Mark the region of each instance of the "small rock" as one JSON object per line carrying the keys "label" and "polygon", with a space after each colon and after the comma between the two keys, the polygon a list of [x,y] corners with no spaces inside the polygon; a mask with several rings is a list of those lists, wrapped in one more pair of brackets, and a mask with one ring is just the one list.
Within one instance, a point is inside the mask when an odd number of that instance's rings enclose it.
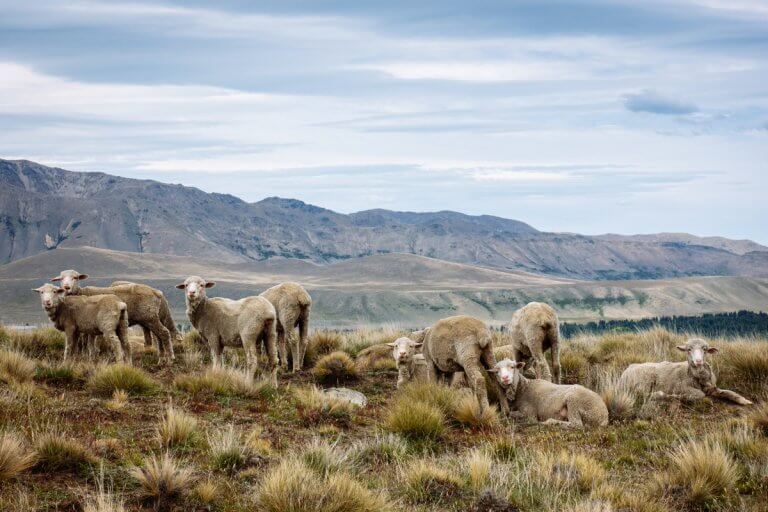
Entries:
{"label": "small rock", "polygon": [[335,388],[329,388],[324,390],[325,393],[347,401],[360,407],[366,407],[368,400],[364,394],[351,389],[334,387]]}

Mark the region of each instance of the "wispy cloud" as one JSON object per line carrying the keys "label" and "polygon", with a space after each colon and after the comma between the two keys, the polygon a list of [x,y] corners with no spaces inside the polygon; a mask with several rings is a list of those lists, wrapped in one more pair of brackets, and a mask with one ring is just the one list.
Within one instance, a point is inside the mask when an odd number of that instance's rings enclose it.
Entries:
{"label": "wispy cloud", "polygon": [[627,94],[625,97],[625,105],[627,109],[633,112],[646,112],[665,115],[680,115],[691,114],[696,112],[700,109],[691,102],[664,96],[655,91],[649,90],[645,90],[639,93]]}

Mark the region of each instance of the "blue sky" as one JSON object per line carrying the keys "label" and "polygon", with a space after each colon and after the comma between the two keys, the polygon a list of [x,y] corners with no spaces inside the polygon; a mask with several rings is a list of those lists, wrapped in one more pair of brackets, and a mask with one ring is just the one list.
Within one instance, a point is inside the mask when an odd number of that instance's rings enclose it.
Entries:
{"label": "blue sky", "polygon": [[375,207],[420,211],[448,209],[520,219],[540,229],[591,234],[678,231],[768,241],[768,0],[582,1],[289,1],[152,2],[0,0],[0,157],[25,158],[74,170],[95,170],[190,185],[255,201],[273,195],[296,198],[345,213]]}

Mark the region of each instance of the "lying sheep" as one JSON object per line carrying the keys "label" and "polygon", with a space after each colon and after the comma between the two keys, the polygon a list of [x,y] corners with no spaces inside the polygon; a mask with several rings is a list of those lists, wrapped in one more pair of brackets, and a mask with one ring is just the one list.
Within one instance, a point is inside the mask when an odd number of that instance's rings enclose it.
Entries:
{"label": "lying sheep", "polygon": [[[444,380],[456,372],[465,372],[469,386],[474,392],[483,410],[489,405],[483,369],[493,368],[496,362],[493,352],[491,333],[485,324],[478,319],[464,315],[445,318],[440,320],[427,329],[408,337],[416,343],[423,343],[423,351],[428,374],[439,381]],[[502,401],[502,409],[505,414],[508,410],[506,402]],[[495,380],[491,379],[495,386],[499,387]],[[499,395],[503,394],[499,388]]]}
{"label": "lying sheep", "polygon": [[134,284],[125,284],[112,287],[81,287],[79,282],[88,278],[88,274],[82,274],[74,270],[64,270],[58,276],[52,279],[53,282],[61,282],[61,286],[67,295],[78,296],[112,295],[116,296],[127,305],[127,309],[129,325],[139,325],[149,330],[158,339],[159,350],[161,358],[168,360],[174,358],[173,348],[170,337],[170,333],[161,320],[164,298],[162,293],[146,285]]}
{"label": "lying sheep", "polygon": [[276,311],[268,300],[260,296],[252,296],[237,300],[225,298],[207,298],[206,289],[215,286],[214,282],[205,280],[197,276],[191,276],[176,287],[185,291],[188,319],[211,349],[213,367],[222,366],[222,353],[225,346],[244,347],[249,371],[255,374],[258,368],[258,358],[260,342],[264,344],[267,355],[267,369],[270,374],[270,382],[277,387]]}
{"label": "lying sheep", "polygon": [[407,337],[401,337],[391,343],[386,344],[392,348],[392,355],[397,365],[398,373],[397,388],[411,381],[416,375],[415,362],[415,356],[421,356],[420,360],[424,362],[419,364],[425,364],[425,360],[423,354],[419,353],[423,343],[414,341]]}
{"label": "lying sheep", "polygon": [[[511,359],[524,362],[532,360],[536,377],[552,381],[556,383],[560,383],[559,334],[559,325],[557,315],[553,308],[546,304],[537,302],[531,302],[514,313],[508,328],[514,353]],[[552,361],[552,374],[544,356],[544,352],[549,349]]]}
{"label": "lying sheep", "polygon": [[393,351],[390,344],[384,343],[380,343],[368,347],[359,352],[354,360],[358,371],[362,372],[385,368],[391,365]]}
{"label": "lying sheep", "polygon": [[[172,317],[168,302],[163,293],[159,290],[152,288],[157,296],[162,297],[160,313],[160,319],[162,323],[169,331],[171,342],[170,346],[171,350],[171,358],[176,357],[173,353],[173,341],[180,343],[183,339],[181,333],[177,331],[176,325]],[[146,347],[152,346],[153,337],[151,331],[147,328],[142,326],[142,329]],[[125,285],[132,285],[139,284],[128,281],[115,281],[110,284],[110,287]],[[162,349],[158,340],[155,336],[158,346],[158,352]]]}
{"label": "lying sheep", "polygon": [[50,284],[46,284],[32,291],[40,293],[41,303],[49,318],[58,330],[65,332],[66,337],[63,360],[67,360],[70,350],[77,342],[81,335],[101,336],[110,342],[117,361],[131,364],[131,349],[128,340],[128,332],[127,305],[114,295],[80,296],[66,296],[65,290]]}
{"label": "lying sheep", "polygon": [[587,426],[603,426],[608,424],[609,414],[605,403],[598,394],[580,385],[565,385],[555,384],[543,379],[529,379],[522,374],[525,363],[503,358],[489,372],[496,374],[496,380],[505,392],[499,398],[506,396],[511,408],[516,409],[510,414],[515,418],[547,424],[578,427]]}
{"label": "lying sheep", "polygon": [[[291,341],[290,348],[293,372],[300,371],[303,367],[303,362],[307,347],[307,338],[309,326],[309,318],[312,300],[310,296],[302,286],[293,282],[287,282],[271,287],[259,295],[268,300],[274,306],[277,316],[277,334],[279,355],[283,369],[288,367],[288,350],[286,346],[286,335]],[[299,338],[295,337],[294,330],[297,326],[299,330]]]}
{"label": "lying sheep", "polygon": [[710,365],[705,360],[705,354],[716,354],[719,350],[709,346],[705,340],[698,338],[691,338],[685,344],[675,347],[687,354],[687,362],[667,362],[632,364],[622,373],[619,383],[628,389],[644,396],[655,399],[668,398],[676,398],[686,401],[697,401],[707,396],[728,400],[740,405],[752,405],[751,401],[732,391],[720,389],[716,386],[716,378]]}

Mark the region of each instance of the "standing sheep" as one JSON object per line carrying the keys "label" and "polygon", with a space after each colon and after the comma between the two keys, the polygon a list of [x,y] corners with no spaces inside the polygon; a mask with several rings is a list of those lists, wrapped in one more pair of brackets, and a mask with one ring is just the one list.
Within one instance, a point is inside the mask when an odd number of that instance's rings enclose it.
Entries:
{"label": "standing sheep", "polygon": [[528,379],[522,373],[525,363],[503,358],[489,371],[496,374],[496,380],[505,392],[499,397],[504,402],[509,399],[509,407],[516,409],[510,415],[521,419],[558,425],[579,427],[588,426],[603,426],[608,424],[609,414],[605,403],[598,394],[580,385],[558,385],[542,379]]}
{"label": "standing sheep", "polygon": [[[293,372],[300,371],[303,367],[304,356],[307,348],[307,338],[309,326],[309,318],[312,300],[310,296],[302,286],[293,282],[287,282],[271,287],[259,295],[265,298],[274,306],[277,316],[277,328],[278,348],[281,365],[287,369],[288,363],[288,350],[286,344],[286,336],[291,340],[290,349],[292,361]],[[294,331],[295,327],[299,327],[299,337],[295,338]]]}
{"label": "standing sheep", "polygon": [[82,274],[74,270],[64,270],[58,276],[52,279],[53,282],[61,282],[61,286],[67,295],[78,296],[113,295],[117,297],[127,305],[127,309],[129,325],[138,325],[147,329],[158,338],[159,351],[162,358],[171,361],[174,357],[170,333],[161,320],[164,298],[162,293],[146,285],[134,284],[127,284],[111,287],[81,287],[79,282],[88,278],[88,274]]}
{"label": "standing sheep", "polygon": [[719,350],[709,346],[705,340],[698,338],[693,338],[675,348],[687,354],[687,362],[665,362],[632,364],[623,372],[619,381],[619,385],[644,396],[657,399],[667,397],[680,399],[686,401],[696,401],[708,396],[728,400],[740,405],[752,405],[751,401],[732,391],[718,388],[716,384],[716,377],[710,365],[705,360],[705,354],[716,354]]}
{"label": "standing sheep", "polygon": [[114,295],[80,296],[66,296],[63,289],[50,284],[46,284],[33,290],[40,295],[42,306],[57,329],[66,333],[66,338],[63,359],[67,360],[71,348],[75,346],[81,335],[101,336],[111,343],[117,361],[132,364],[131,349],[128,340],[128,332],[127,305]]}
{"label": "standing sheep", "polygon": [[[559,325],[557,315],[553,308],[546,304],[537,302],[531,302],[514,313],[508,328],[514,352],[513,360],[517,361],[526,362],[532,359],[536,377],[560,383],[559,334]],[[551,373],[543,352],[549,349],[552,361],[552,373]]]}
{"label": "standing sheep", "polygon": [[[162,297],[160,313],[160,319],[163,325],[168,329],[171,340],[170,349],[171,347],[171,359],[175,358],[173,351],[173,347],[174,341],[180,343],[184,338],[177,329],[171,314],[168,302],[163,293],[159,290],[152,288],[157,296]],[[152,347],[152,332],[147,328],[142,326],[142,330],[145,342],[145,347]],[[114,281],[109,285],[112,287],[123,285],[134,285],[139,284],[129,281]],[[158,339],[158,351],[162,350]]]}
{"label": "standing sheep", "polygon": [[[468,316],[450,316],[440,320],[427,329],[413,334],[411,339],[417,343],[423,342],[423,352],[428,374],[440,380],[445,380],[449,374],[464,371],[469,386],[474,392],[482,409],[489,406],[483,368],[492,369],[496,363],[493,351],[491,332],[481,320]],[[502,400],[501,405],[503,413],[509,411],[506,402]],[[498,387],[496,379],[490,380]],[[499,395],[503,394],[499,388]]]}
{"label": "standing sheep", "polygon": [[415,356],[420,355],[423,361],[423,355],[418,353],[423,343],[414,341],[407,337],[402,337],[387,345],[392,348],[392,353],[397,365],[398,373],[397,388],[399,388],[404,384],[410,382],[416,375],[415,360]]}
{"label": "standing sheep", "polygon": [[243,346],[249,370],[254,375],[258,369],[259,344],[264,343],[267,356],[267,367],[272,385],[277,387],[276,312],[271,303],[262,296],[252,296],[237,300],[225,298],[207,298],[205,289],[215,286],[215,283],[196,276],[191,276],[176,287],[185,291],[187,314],[189,320],[210,348],[213,367],[222,366],[222,353],[225,346]]}

